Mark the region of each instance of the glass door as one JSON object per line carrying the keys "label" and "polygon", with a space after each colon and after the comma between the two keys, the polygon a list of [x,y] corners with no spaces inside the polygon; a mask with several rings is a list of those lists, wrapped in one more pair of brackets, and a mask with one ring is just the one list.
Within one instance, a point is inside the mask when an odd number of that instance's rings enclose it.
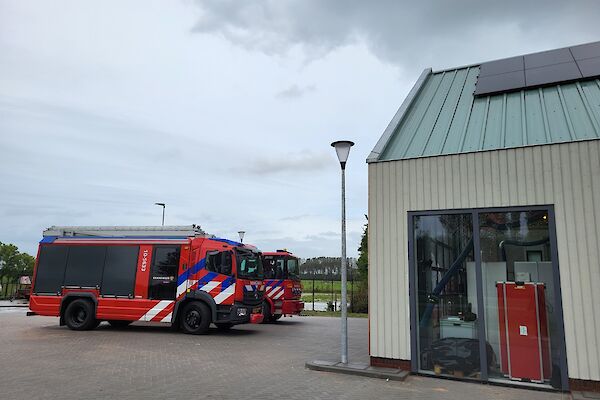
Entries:
{"label": "glass door", "polygon": [[473,309],[473,296],[476,296],[476,272],[473,254],[473,224],[472,213],[466,214],[452,214],[416,216],[413,221],[414,233],[417,291],[418,369],[425,372],[462,378],[480,379],[480,363],[477,314]]}
{"label": "glass door", "polygon": [[551,207],[532,206],[501,209],[480,209],[440,212],[416,212],[408,215],[411,232],[411,304],[413,369],[423,373],[464,378],[516,383],[566,389],[567,376],[555,233]]}
{"label": "glass door", "polygon": [[486,341],[493,349],[493,358],[489,363],[489,380],[498,380],[526,382],[549,385],[561,389],[561,373],[562,355],[559,337],[562,330],[562,320],[557,313],[560,307],[556,300],[556,289],[554,283],[553,252],[551,246],[549,212],[545,209],[479,213],[479,230],[484,304],[486,320]]}

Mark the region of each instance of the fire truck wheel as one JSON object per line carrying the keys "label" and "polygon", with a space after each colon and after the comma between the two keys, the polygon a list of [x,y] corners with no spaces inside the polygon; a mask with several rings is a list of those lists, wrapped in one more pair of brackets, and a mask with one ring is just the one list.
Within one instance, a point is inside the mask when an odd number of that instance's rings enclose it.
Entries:
{"label": "fire truck wheel", "polygon": [[224,331],[229,330],[232,326],[233,328],[233,324],[229,323],[215,323],[216,326],[218,330]]}
{"label": "fire truck wheel", "polygon": [[272,320],[275,321],[279,320],[282,316],[282,314],[275,314],[272,316]]}
{"label": "fire truck wheel", "polygon": [[180,326],[183,332],[189,334],[207,334],[211,321],[211,315],[210,310],[207,305],[201,302],[195,301],[187,304],[183,310],[180,320]]}
{"label": "fire truck wheel", "polygon": [[108,320],[108,322],[112,327],[119,328],[123,328],[131,324],[134,321],[118,320]]}
{"label": "fire truck wheel", "polygon": [[95,317],[94,308],[93,304],[89,301],[84,299],[76,299],[69,304],[66,309],[64,315],[65,322],[68,327],[73,330],[91,330],[98,326],[98,322]]}
{"label": "fire truck wheel", "polygon": [[268,301],[264,301],[263,304],[263,319],[262,324],[265,324],[270,322],[271,320],[271,310],[270,305]]}

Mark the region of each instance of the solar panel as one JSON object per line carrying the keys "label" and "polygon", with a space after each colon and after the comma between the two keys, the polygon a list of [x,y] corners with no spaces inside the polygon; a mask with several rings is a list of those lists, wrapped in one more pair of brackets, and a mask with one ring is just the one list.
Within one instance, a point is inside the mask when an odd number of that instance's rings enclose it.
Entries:
{"label": "solar panel", "polygon": [[572,62],[574,61],[572,54],[568,48],[563,48],[565,49],[560,49],[542,52],[533,54],[525,55],[524,58],[525,69],[537,68],[561,63]]}
{"label": "solar panel", "polygon": [[584,59],[600,57],[600,42],[593,43],[585,44],[582,45],[574,46],[570,48],[575,60],[582,60]]}
{"label": "solar panel", "polygon": [[503,91],[506,90],[517,89],[525,86],[525,79],[524,70],[511,72],[478,78],[477,87],[476,89],[483,93]]}
{"label": "solar panel", "polygon": [[581,72],[584,78],[589,78],[597,76],[600,76],[600,57],[594,57],[596,58],[591,58],[578,61],[578,65]]}
{"label": "solar panel", "polygon": [[524,65],[523,56],[517,56],[519,57],[514,57],[485,63],[481,65],[480,70],[479,76],[481,77],[493,75],[510,72],[519,71],[524,69]]}
{"label": "solar panel", "polygon": [[527,69],[525,71],[525,82],[527,87],[536,86],[563,81],[576,80],[574,79],[583,78],[575,62],[568,62],[559,64],[549,65],[537,68]]}
{"label": "solar panel", "polygon": [[547,51],[499,60],[481,64],[474,95],[487,95],[547,85],[600,76],[600,42],[595,42],[582,45]]}

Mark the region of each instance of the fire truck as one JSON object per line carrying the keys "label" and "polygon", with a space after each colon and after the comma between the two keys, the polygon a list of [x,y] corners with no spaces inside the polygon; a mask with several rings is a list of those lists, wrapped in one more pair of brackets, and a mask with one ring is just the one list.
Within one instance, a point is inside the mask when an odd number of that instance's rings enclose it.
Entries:
{"label": "fire truck", "polygon": [[264,319],[264,323],[276,321],[284,315],[298,315],[304,308],[304,304],[301,300],[302,288],[299,269],[299,259],[291,253],[286,250],[278,250],[275,252],[267,252],[263,253],[263,267],[265,278],[264,282],[265,288],[265,296],[263,308]]}
{"label": "fire truck", "polygon": [[30,315],[60,316],[60,324],[75,330],[91,330],[104,321],[119,327],[138,321],[165,323],[188,334],[206,334],[212,322],[220,329],[227,329],[236,324],[261,323],[264,290],[261,254],[255,247],[205,234],[198,226],[184,226],[132,227],[51,227],[45,231],[39,245],[30,300]]}

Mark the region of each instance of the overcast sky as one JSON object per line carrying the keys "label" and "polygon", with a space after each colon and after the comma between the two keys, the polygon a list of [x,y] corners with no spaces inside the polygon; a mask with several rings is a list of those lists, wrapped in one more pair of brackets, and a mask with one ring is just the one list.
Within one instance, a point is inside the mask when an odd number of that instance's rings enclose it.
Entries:
{"label": "overcast sky", "polygon": [[161,211],[153,202],[166,202],[166,225],[199,223],[207,232],[236,240],[238,230],[246,230],[246,240],[266,251],[286,247],[302,257],[339,255],[339,165],[330,143],[341,138],[355,141],[347,167],[348,243],[350,256],[356,256],[367,206],[367,156],[424,67],[438,69],[600,40],[600,1],[313,1],[309,0],[235,1],[48,1],[0,0],[0,241],[15,243],[24,251],[34,254],[43,229],[51,225],[160,225]]}

